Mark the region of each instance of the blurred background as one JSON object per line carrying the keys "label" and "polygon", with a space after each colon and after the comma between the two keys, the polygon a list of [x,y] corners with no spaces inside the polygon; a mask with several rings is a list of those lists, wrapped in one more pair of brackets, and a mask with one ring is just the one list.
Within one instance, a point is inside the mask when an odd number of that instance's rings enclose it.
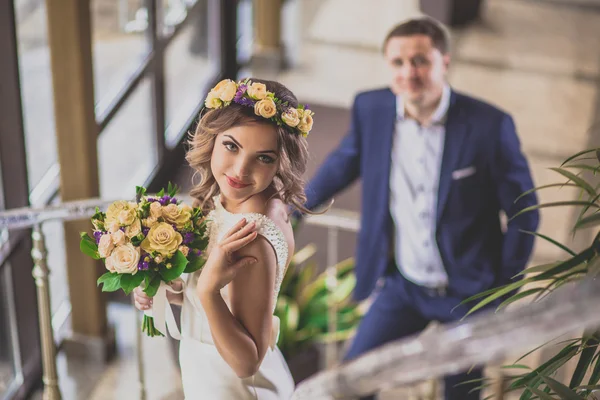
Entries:
{"label": "blurred background", "polygon": [[[273,0],[0,0],[0,209],[50,206],[73,200],[133,198],[136,184],[155,190],[173,180],[186,192],[192,185],[192,172],[184,161],[187,135],[193,128],[206,93],[220,79],[253,76],[281,81],[315,111],[315,126],[308,139],[311,156],[306,178],[310,178],[327,154],[337,145],[349,126],[349,108],[356,92],[386,85],[390,78],[382,57],[381,44],[389,29],[405,19],[427,13],[450,26],[452,44],[449,82],[454,88],[490,102],[512,113],[537,186],[557,180],[550,170],[574,153],[599,144],[600,76],[600,0]],[[79,253],[77,231],[90,229],[86,221],[65,222],[58,220],[42,224],[50,273],[49,290],[53,332],[58,348],[57,366],[63,399],[118,399],[141,395],[136,354],[136,312],[123,295],[105,296],[96,289],[97,265]],[[42,352],[36,288],[32,274],[31,231],[1,229],[0,242],[0,400],[41,398]],[[348,282],[343,290],[350,289],[360,182],[336,198],[333,221],[301,225],[297,231],[297,258],[282,292],[288,302],[296,301],[308,281],[324,285],[328,266],[336,266],[337,282]],[[346,292],[340,291],[338,337],[327,336],[326,308],[310,307],[308,300],[301,304],[300,324],[284,333],[280,343],[297,382],[334,363],[337,355],[327,352],[324,343],[334,341],[341,351],[365,305],[349,305]],[[175,343],[165,338],[143,338],[146,397],[150,399],[182,399]],[[542,211],[541,231],[577,250],[583,246],[568,228],[576,215],[569,207]],[[560,249],[538,240],[532,264],[544,264],[559,256]],[[381,398],[418,398],[436,386],[392,390]],[[541,201],[575,198],[577,193],[564,188],[559,192],[541,192]],[[284,315],[289,306],[281,303],[278,311]],[[525,360],[538,365],[544,357]]]}

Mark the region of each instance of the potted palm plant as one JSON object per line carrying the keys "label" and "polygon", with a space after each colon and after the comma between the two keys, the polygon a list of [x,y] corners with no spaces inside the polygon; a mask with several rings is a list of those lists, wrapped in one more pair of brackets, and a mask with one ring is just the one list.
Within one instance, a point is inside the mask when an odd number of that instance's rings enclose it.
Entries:
{"label": "potted palm plant", "polygon": [[[316,246],[311,244],[306,246],[295,254],[282,283],[275,311],[280,320],[280,333],[278,345],[287,361],[296,383],[319,371],[322,345],[333,342],[337,344],[342,343],[352,335],[362,315],[362,307],[351,300],[351,294],[356,283],[354,272],[354,260],[350,258],[335,265],[335,269],[338,283],[332,292],[327,286],[327,271],[318,272],[318,266],[312,258],[316,251]],[[330,306],[336,307],[336,329],[333,333],[328,330],[329,320],[328,311]]]}
{"label": "potted palm plant", "polygon": [[[528,268],[520,274],[515,282],[484,292],[465,301],[480,300],[469,312],[469,314],[498,299],[506,299],[498,306],[499,310],[519,300],[527,299],[534,301],[541,301],[559,287],[566,284],[584,279],[595,279],[600,273],[600,211],[600,185],[594,179],[600,168],[600,148],[594,148],[577,153],[563,162],[559,168],[550,168],[563,177],[566,181],[537,187],[531,191],[560,187],[572,187],[578,189],[580,193],[578,199],[545,203],[524,209],[519,214],[539,208],[573,206],[580,210],[572,229],[573,234],[589,228],[594,229],[591,243],[580,252],[575,252],[563,244],[541,233],[527,232],[558,247],[567,254],[566,258],[551,263]],[[507,371],[516,371],[506,377],[507,391],[521,391],[520,400],[537,399],[555,399],[580,400],[594,398],[594,391],[600,389],[598,383],[600,379],[600,328],[583,332],[581,336],[563,342],[562,347],[545,362],[534,369],[519,363],[522,358],[540,349],[535,349],[512,364],[504,366]],[[572,359],[578,359],[570,378],[560,383],[554,376],[559,369]]]}

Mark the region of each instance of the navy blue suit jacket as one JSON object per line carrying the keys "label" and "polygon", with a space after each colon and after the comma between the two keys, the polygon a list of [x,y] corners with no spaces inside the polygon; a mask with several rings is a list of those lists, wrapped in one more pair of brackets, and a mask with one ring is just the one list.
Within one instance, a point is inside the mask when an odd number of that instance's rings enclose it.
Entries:
{"label": "navy blue suit jacket", "polygon": [[[439,186],[437,212],[436,239],[449,280],[448,290],[455,295],[464,298],[509,282],[527,263],[533,247],[534,237],[519,230],[536,231],[539,221],[538,211],[527,212],[510,221],[505,232],[501,230],[499,211],[504,210],[509,218],[522,208],[537,204],[536,194],[530,194],[515,202],[518,196],[532,188],[533,184],[527,161],[521,151],[513,120],[510,115],[480,100],[452,91],[445,126],[446,131]],[[389,265],[394,229],[389,209],[389,194],[392,142],[395,130],[396,97],[388,88],[358,94],[354,101],[349,132],[334,151],[328,157],[306,188],[307,208],[313,209],[323,204],[360,177],[362,181],[362,191],[360,220],[361,228],[357,238],[355,299],[360,300],[367,298]],[[453,180],[452,171],[475,166],[476,173],[462,179]]]}

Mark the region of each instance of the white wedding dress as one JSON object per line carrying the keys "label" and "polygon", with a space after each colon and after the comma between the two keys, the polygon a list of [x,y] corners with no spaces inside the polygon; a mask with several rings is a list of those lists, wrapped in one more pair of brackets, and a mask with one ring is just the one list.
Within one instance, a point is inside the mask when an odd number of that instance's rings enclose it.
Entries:
{"label": "white wedding dress", "polygon": [[[201,270],[188,276],[185,287],[181,318],[180,362],[185,400],[207,399],[214,400],[243,400],[247,399],[270,400],[290,399],[294,390],[294,382],[285,360],[276,345],[279,332],[279,319],[273,315],[273,327],[270,346],[257,373],[252,377],[241,379],[223,359],[215,347],[206,315],[195,293],[196,284]],[[233,214],[224,209],[218,197],[215,197],[215,208],[208,216],[211,242],[218,241],[236,223],[242,218],[256,222],[257,232],[270,242],[275,251],[278,265],[273,296],[276,301],[287,264],[288,254],[287,242],[282,232],[273,221],[264,215],[256,213]],[[225,300],[229,305],[226,285],[221,292]]]}

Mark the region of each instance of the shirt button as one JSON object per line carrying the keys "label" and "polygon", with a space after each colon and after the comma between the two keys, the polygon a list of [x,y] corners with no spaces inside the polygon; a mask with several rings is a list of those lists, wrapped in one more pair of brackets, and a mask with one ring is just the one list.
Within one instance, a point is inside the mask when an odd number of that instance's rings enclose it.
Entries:
{"label": "shirt button", "polygon": [[418,160],[419,164],[424,165],[425,163],[425,159],[422,157],[421,156]]}
{"label": "shirt button", "polygon": [[432,265],[428,265],[426,268],[426,272],[430,273],[434,272],[434,267]]}
{"label": "shirt button", "polygon": [[419,217],[422,219],[428,219],[429,217],[429,212],[427,211],[423,211],[419,213]]}
{"label": "shirt button", "polygon": [[425,189],[423,185],[418,185],[416,189],[417,192],[420,193],[424,192],[424,188]]}
{"label": "shirt button", "polygon": [[425,240],[423,243],[423,247],[428,248],[429,248],[430,245],[430,241],[429,240]]}

